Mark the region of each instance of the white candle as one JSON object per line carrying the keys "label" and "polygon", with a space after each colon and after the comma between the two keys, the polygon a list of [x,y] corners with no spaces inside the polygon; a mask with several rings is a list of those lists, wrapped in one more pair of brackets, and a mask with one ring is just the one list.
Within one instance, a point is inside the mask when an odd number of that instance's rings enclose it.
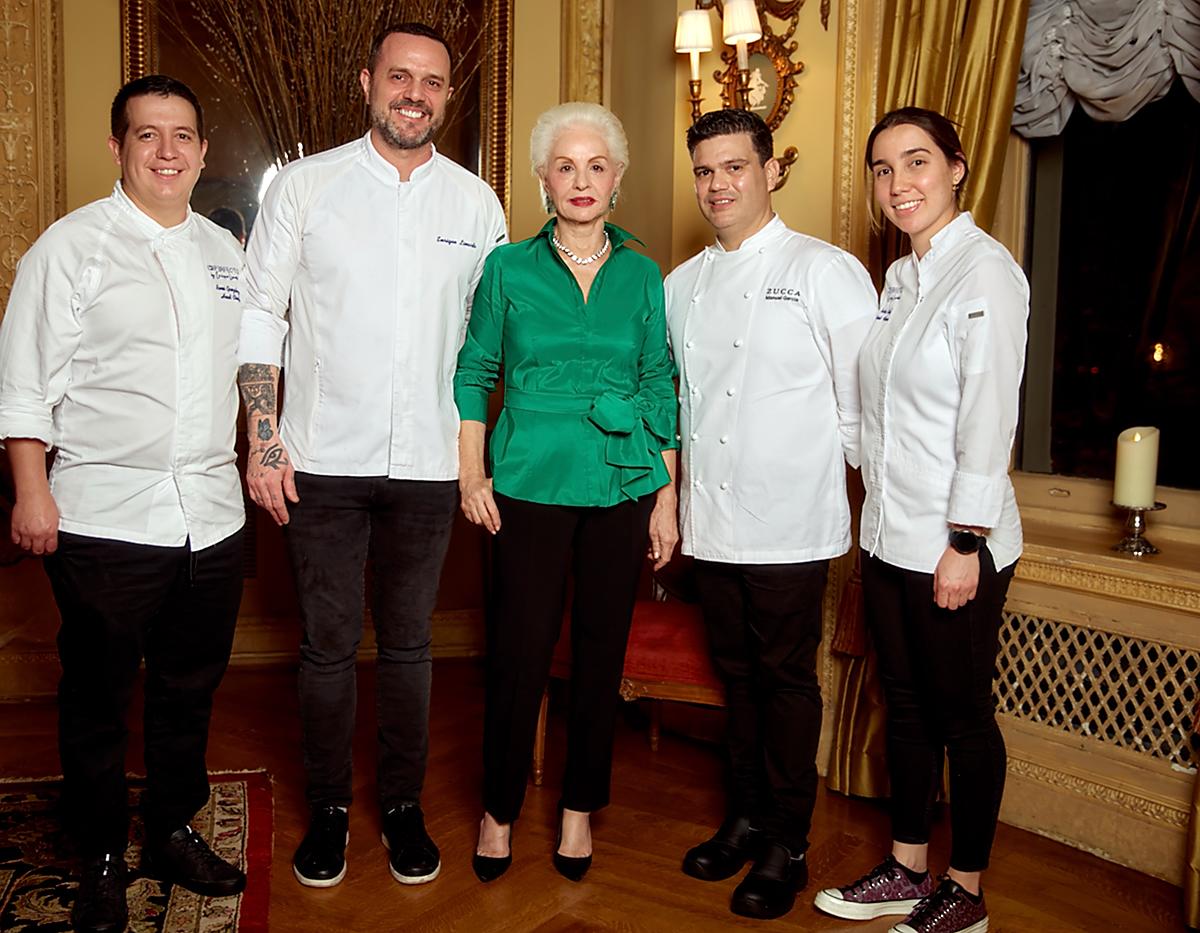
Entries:
{"label": "white candle", "polygon": [[736,45],[738,68],[741,70],[748,70],[748,43],[744,40],[738,40]]}
{"label": "white candle", "polygon": [[1118,437],[1113,498],[1114,504],[1134,508],[1151,508],[1155,505],[1157,463],[1159,444],[1159,430],[1154,427],[1134,427],[1121,432]]}
{"label": "white candle", "polygon": [[690,55],[691,81],[696,81],[700,80],[699,64],[700,60],[700,52],[697,50],[691,50]]}

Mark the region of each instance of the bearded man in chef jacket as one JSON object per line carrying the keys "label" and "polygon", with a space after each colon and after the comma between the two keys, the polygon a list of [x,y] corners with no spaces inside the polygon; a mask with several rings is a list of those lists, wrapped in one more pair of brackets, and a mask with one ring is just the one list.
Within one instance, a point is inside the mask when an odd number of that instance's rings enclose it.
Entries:
{"label": "bearded man in chef jacket", "polygon": [[[230,234],[188,206],[208,149],[200,103],[187,85],[164,75],[150,75],[125,84],[112,102],[109,147],[122,175],[110,196],[75,210],[48,228],[20,261],[0,333],[0,443],[7,447],[16,485],[11,538],[44,561],[60,614],[59,741],[66,813],[84,863],[71,921],[75,931],[118,931],[126,929],[128,805],[125,771],[128,708],[141,662],[145,660],[145,766],[143,871],[206,896],[235,895],[246,886],[243,871],[219,858],[188,824],[210,795],[205,758],[212,698],[228,663],[242,588],[242,531],[245,515],[235,455],[237,345],[241,318],[241,249]],[[48,479],[46,452],[58,451]]]}
{"label": "bearded man in chef jacket", "polygon": [[816,755],[823,707],[814,663],[822,634],[821,613],[829,560],[847,552],[852,544],[844,465],[859,466],[858,350],[876,310],[876,294],[862,263],[839,248],[788,228],[772,209],[771,193],[781,177],[770,130],[759,116],[732,108],[703,115],[688,132],[698,206],[715,233],[715,242],[674,270],[665,282],[670,343],[680,372],[682,471],[680,505],[682,550],[695,558],[695,574],[714,661],[727,693],[729,771],[726,818],[714,836],[685,854],[684,873],[709,882],[731,878],[749,861],[754,865],[732,893],[732,912],[765,920],[787,914],[808,878],[805,854],[817,787]]}

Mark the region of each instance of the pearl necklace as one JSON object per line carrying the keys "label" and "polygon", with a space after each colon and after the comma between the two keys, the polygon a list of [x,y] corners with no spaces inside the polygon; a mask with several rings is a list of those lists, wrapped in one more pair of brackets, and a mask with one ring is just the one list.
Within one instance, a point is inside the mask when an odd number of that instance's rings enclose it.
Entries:
{"label": "pearl necklace", "polygon": [[557,238],[556,234],[552,233],[552,243],[565,257],[574,263],[581,266],[592,264],[604,256],[610,248],[610,238],[606,229],[604,235],[604,242],[600,249],[588,257],[581,257],[577,255]]}

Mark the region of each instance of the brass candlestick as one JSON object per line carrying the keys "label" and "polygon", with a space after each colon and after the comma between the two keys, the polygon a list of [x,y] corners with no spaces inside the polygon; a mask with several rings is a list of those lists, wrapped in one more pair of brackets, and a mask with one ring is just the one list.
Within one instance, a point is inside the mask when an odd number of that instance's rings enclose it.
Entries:
{"label": "brass candlestick", "polygon": [[1127,533],[1117,544],[1113,546],[1113,550],[1138,558],[1159,553],[1159,549],[1144,537],[1146,526],[1145,513],[1149,511],[1158,511],[1166,508],[1164,503],[1156,502],[1151,507],[1135,507],[1122,505],[1112,502],[1114,506],[1124,509],[1128,512],[1125,528]]}
{"label": "brass candlestick", "polygon": [[746,110],[750,110],[750,103],[749,96],[750,72],[748,68],[739,68],[737,72],[737,77],[736,100],[738,108]]}
{"label": "brass candlestick", "polygon": [[703,99],[701,95],[702,85],[702,81],[698,79],[689,81],[692,122],[694,123],[702,116],[701,103]]}

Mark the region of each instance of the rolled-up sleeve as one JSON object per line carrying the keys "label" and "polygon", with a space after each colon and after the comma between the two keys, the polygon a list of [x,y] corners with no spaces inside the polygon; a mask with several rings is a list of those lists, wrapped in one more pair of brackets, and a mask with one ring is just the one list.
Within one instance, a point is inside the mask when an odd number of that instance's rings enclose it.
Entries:
{"label": "rolled-up sleeve", "polygon": [[955,438],[956,466],[952,482],[947,519],[953,524],[990,528],[998,521],[1008,487],[1007,476],[1019,409],[1019,391],[1024,365],[1029,296],[1027,283],[1000,261],[983,261],[976,266],[967,294],[973,296],[956,303],[949,318],[951,342],[956,357],[961,395]]}
{"label": "rolled-up sleeve", "polygon": [[[56,256],[51,237],[37,242],[19,263],[5,317],[0,324],[0,445],[5,438],[27,438],[41,440],[49,450],[53,443],[53,410],[64,397],[70,381],[70,363],[79,345],[82,331],[78,315],[79,305],[85,298],[76,292],[79,285],[69,257]],[[100,272],[92,268],[87,274],[95,278]]]}
{"label": "rolled-up sleeve", "polygon": [[499,258],[501,254],[493,252],[485,263],[481,279],[475,291],[471,314],[464,343],[459,353],[454,381],[454,397],[461,421],[477,421],[486,423],[488,399],[498,380],[502,358],[505,307]]}
{"label": "rolled-up sleeve", "polygon": [[302,240],[301,220],[293,187],[295,176],[285,173],[277,177],[268,189],[255,222],[247,251],[247,260],[242,275],[243,308],[238,353],[239,364],[254,363],[282,366],[283,344],[289,329],[287,315],[293,282],[300,260]]}
{"label": "rolled-up sleeve", "polygon": [[844,254],[825,265],[812,292],[819,297],[819,306],[815,309],[817,345],[831,377],[837,410],[839,436],[845,460],[853,468],[859,467],[861,460],[861,404],[858,371],[860,349],[877,310],[878,299],[869,275],[859,261],[848,254]]}

